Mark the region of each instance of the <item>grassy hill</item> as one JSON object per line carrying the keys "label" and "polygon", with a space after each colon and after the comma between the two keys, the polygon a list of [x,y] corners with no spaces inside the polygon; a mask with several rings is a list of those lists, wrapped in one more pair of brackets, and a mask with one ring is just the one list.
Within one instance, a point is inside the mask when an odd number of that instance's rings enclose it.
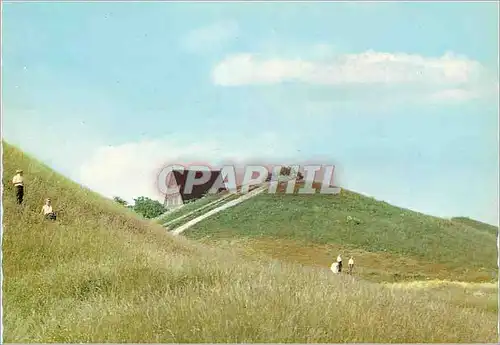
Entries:
{"label": "grassy hill", "polygon": [[189,238],[202,239],[210,242],[233,239],[247,249],[268,254],[276,258],[285,259],[306,264],[328,267],[339,252],[355,256],[359,274],[368,279],[383,280],[419,279],[430,278],[476,281],[490,281],[496,278],[497,270],[496,228],[484,225],[479,228],[476,223],[442,219],[403,209],[344,189],[339,195],[304,195],[262,194],[225,212],[213,216],[187,230],[184,234]]}
{"label": "grassy hill", "polygon": [[[14,147],[3,143],[3,328],[4,342],[74,343],[93,342],[147,342],[151,343],[172,342],[376,342],[496,342],[497,314],[469,295],[474,302],[462,298],[457,301],[446,294],[438,295],[411,288],[390,287],[341,276],[334,276],[328,271],[254,257],[238,256],[236,252],[206,246],[181,238],[170,237],[159,225],[142,220],[129,210],[86,189],[56,173]],[[26,198],[24,206],[17,206],[10,182],[17,167],[25,171]],[[56,223],[45,221],[39,213],[45,197],[52,198],[54,208],[62,210]]]}
{"label": "grassy hill", "polygon": [[496,236],[498,232],[498,227],[475,220],[465,217],[455,217],[451,219],[453,222],[463,224],[474,228],[480,230],[490,233]]}

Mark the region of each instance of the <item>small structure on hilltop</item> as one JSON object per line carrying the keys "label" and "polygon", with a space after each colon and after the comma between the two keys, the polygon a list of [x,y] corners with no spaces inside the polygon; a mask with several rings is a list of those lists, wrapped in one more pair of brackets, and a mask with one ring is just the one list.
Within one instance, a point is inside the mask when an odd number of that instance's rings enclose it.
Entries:
{"label": "small structure on hilltop", "polygon": [[167,185],[171,189],[178,190],[174,193],[168,193],[165,197],[164,206],[168,209],[179,207],[187,202],[199,199],[208,193],[219,193],[226,190],[224,182],[222,179],[221,171],[210,171],[210,177],[207,182],[200,184],[195,184],[192,186],[192,190],[186,193],[185,187],[189,174],[197,179],[201,178],[206,171],[186,170],[180,171],[175,169],[170,175]]}

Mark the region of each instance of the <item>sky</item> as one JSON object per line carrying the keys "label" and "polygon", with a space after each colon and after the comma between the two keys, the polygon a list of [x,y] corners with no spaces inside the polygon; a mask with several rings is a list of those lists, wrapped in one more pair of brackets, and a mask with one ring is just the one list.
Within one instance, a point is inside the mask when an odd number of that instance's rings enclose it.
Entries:
{"label": "sky", "polygon": [[229,159],[241,162],[318,162],[335,165],[335,184],[409,209],[441,217],[466,216],[494,224],[498,224],[498,4],[493,3],[313,3],[240,3],[138,2],[104,3],[3,3],[2,34],[2,120],[4,140],[28,152],[61,173],[107,197],[119,196],[129,201],[143,195],[162,201],[156,179],[165,164],[201,161],[213,163]]}

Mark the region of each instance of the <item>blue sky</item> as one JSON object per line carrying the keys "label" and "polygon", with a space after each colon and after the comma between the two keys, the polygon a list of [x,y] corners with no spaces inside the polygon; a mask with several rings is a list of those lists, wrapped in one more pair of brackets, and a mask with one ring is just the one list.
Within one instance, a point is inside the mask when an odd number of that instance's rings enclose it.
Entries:
{"label": "blue sky", "polygon": [[119,195],[129,200],[142,194],[158,198],[155,177],[165,162],[199,159],[214,161],[225,158],[299,161],[313,159],[336,163],[338,184],[403,207],[439,216],[466,216],[497,224],[498,211],[498,9],[495,3],[121,3],[4,3],[2,61],[3,133],[6,140],[29,152],[71,178],[107,196]]}

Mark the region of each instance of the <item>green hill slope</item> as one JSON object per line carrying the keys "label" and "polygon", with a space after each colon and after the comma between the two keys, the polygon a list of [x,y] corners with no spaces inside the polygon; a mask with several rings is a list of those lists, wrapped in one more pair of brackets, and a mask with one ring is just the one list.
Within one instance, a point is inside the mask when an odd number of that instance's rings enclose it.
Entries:
{"label": "green hill slope", "polygon": [[[496,232],[483,230],[460,222],[442,219],[407,210],[351,192],[343,190],[340,195],[302,195],[264,194],[210,218],[189,229],[184,233],[187,237],[199,239],[208,237],[212,240],[223,239],[244,239],[255,248],[270,252],[276,257],[285,258],[302,251],[303,255],[296,260],[310,264],[329,265],[339,252],[356,256],[360,267],[371,268],[365,271],[365,277],[376,276],[381,279],[388,279],[388,271],[395,278],[423,278],[427,277],[479,281],[488,281],[495,277],[497,270]],[[381,267],[378,273],[373,270]]]}
{"label": "green hill slope", "polygon": [[[74,343],[93,342],[146,342],[151,343],[174,342],[490,342],[496,341],[496,311],[487,310],[477,303],[459,302],[409,289],[389,288],[345,277],[334,276],[327,271],[265,260],[240,258],[232,252],[203,246],[181,238],[171,238],[160,226],[141,220],[128,210],[68,180],[9,145],[3,143],[3,328],[4,342]],[[10,181],[17,167],[25,171],[26,203],[18,207]],[[64,210],[55,223],[46,221],[38,214],[45,197],[52,197],[54,207]]]}
{"label": "green hill slope", "polygon": [[475,220],[469,218],[463,217],[455,217],[451,219],[453,222],[463,224],[474,228],[478,230],[484,231],[492,234],[496,236],[498,231],[498,227]]}

